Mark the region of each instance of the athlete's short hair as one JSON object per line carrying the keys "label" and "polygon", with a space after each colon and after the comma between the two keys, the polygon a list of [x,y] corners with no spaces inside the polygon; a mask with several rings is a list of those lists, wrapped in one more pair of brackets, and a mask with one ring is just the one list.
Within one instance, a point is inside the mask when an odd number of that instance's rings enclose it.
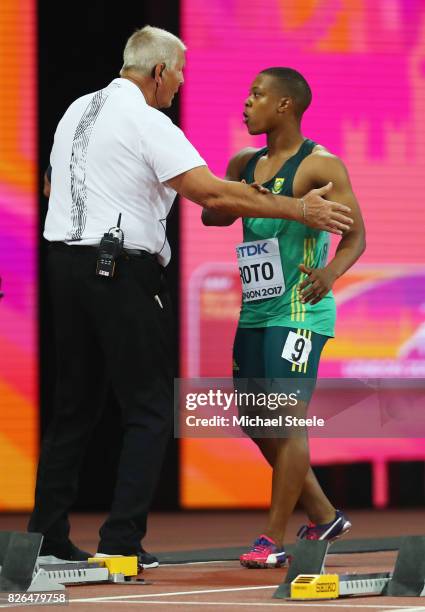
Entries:
{"label": "athlete's short hair", "polygon": [[312,98],[312,94],[311,89],[308,83],[301,73],[291,68],[285,67],[272,67],[261,71],[260,74],[265,74],[274,78],[279,88],[283,94],[287,95],[293,99],[295,111],[298,118],[301,118],[305,111],[310,105]]}
{"label": "athlete's short hair", "polygon": [[177,59],[177,55],[176,51],[179,49],[185,51],[186,47],[182,41],[176,36],[165,30],[147,25],[133,33],[128,40],[125,47],[123,56],[124,62],[120,75],[126,70],[134,70],[144,75],[150,75],[154,67],[158,64],[164,63],[171,68],[175,66]]}

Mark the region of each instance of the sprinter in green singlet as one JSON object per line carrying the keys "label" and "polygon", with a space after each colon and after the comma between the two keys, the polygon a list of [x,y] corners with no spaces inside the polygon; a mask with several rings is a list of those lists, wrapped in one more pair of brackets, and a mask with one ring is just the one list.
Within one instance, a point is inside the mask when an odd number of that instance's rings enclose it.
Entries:
{"label": "sprinter in green singlet", "polygon": [[[254,80],[245,104],[243,116],[250,135],[266,134],[267,146],[261,149],[245,148],[231,159],[227,172],[227,179],[247,182],[260,191],[299,198],[313,188],[332,181],[332,188],[326,196],[349,206],[354,222],[351,228],[343,234],[332,260],[328,262],[329,236],[327,232],[312,229],[299,222],[279,219],[243,218],[243,243],[236,247],[242,286],[242,305],[234,346],[234,375],[236,386],[239,379],[257,379],[297,382],[299,397],[294,415],[305,418],[309,400],[314,389],[321,352],[328,339],[334,336],[335,302],[332,292],[333,283],[352,266],[365,249],[365,232],[361,213],[343,162],[319,144],[303,136],[301,132],[301,118],[311,102],[311,90],[304,77],[291,68],[272,68],[262,71]],[[266,527],[263,533],[240,558],[242,565],[249,567],[280,567],[287,559],[283,543],[288,519],[299,501],[311,522],[299,528],[299,538],[334,540],[352,527],[344,513],[335,509],[322,490],[310,466],[307,434],[297,435],[252,437],[273,469],[271,504]],[[202,218],[205,225],[231,225],[237,219],[215,211],[203,210]]]}

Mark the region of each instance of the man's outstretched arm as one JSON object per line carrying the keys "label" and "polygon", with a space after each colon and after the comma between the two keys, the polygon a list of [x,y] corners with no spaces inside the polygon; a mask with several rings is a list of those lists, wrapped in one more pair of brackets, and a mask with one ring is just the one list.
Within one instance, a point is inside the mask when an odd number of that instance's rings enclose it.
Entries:
{"label": "man's outstretched arm", "polygon": [[281,218],[299,221],[313,228],[340,234],[349,229],[352,223],[349,207],[335,202],[323,200],[323,196],[333,188],[331,183],[320,188],[311,190],[303,199],[275,196],[270,193],[262,193],[243,183],[222,180],[213,175],[206,166],[201,166],[181,174],[167,181],[170,186],[181,195],[187,198],[209,210],[218,211],[227,215],[237,217]]}
{"label": "man's outstretched arm", "polygon": [[[250,158],[254,155],[257,150],[251,147],[247,147],[240,151],[231,158],[226,169],[225,180],[230,181],[241,181],[240,177],[243,170],[246,166]],[[201,215],[201,219],[204,225],[209,226],[231,226],[239,217],[227,214],[220,211],[203,208]]]}

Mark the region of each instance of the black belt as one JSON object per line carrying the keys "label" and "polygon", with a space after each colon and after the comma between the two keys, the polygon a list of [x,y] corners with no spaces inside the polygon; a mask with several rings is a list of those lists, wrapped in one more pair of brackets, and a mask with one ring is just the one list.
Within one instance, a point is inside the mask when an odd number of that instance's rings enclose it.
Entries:
{"label": "black belt", "polygon": [[[60,241],[49,241],[49,247],[58,250],[70,252],[69,249],[73,249],[79,252],[88,252],[93,253],[93,249],[98,249],[98,245],[70,245],[64,242]],[[122,253],[132,256],[136,256],[144,258],[151,258],[156,259],[156,255],[149,252],[145,250],[139,249],[124,248]]]}

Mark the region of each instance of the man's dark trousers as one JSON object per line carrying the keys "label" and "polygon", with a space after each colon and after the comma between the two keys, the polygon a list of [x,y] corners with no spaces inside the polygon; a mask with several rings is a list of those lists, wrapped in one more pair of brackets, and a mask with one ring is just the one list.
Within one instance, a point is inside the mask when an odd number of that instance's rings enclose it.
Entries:
{"label": "man's dark trousers", "polygon": [[104,553],[131,554],[140,550],[140,540],[145,535],[147,515],[157,483],[172,424],[173,362],[173,328],[171,308],[162,268],[154,256],[122,254],[118,262],[114,279],[100,277],[95,275],[97,252],[95,248],[84,246],[68,246],[62,243],[53,243],[48,250],[48,272],[53,308],[57,353],[57,384],[53,417],[43,441],[37,477],[35,504],[28,530],[44,533],[47,548],[68,542],[69,530],[68,512],[76,497],[79,471],[86,447],[105,404],[101,395],[109,380],[120,406],[124,433],[113,503],[110,513],[100,531],[99,551]]}

